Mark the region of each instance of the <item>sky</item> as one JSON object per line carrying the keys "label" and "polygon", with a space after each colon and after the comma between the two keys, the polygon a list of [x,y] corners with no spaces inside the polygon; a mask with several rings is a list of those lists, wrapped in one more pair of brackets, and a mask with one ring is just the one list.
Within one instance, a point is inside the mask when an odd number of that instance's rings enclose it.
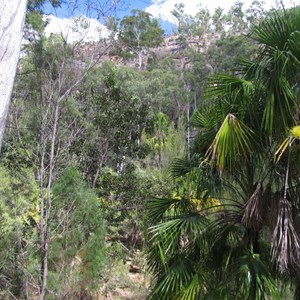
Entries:
{"label": "sky", "polygon": [[[98,2],[98,8],[104,12],[104,15],[114,15],[121,20],[125,15],[129,15],[132,9],[138,9],[146,11],[159,20],[161,25],[167,34],[171,34],[176,25],[176,18],[170,13],[174,8],[176,3],[184,3],[185,7],[185,13],[192,15],[196,14],[200,7],[207,7],[212,13],[216,7],[223,7],[225,14],[229,9],[237,0],[130,0],[125,0],[125,4],[120,6],[118,10],[111,10],[109,14],[104,10],[112,3],[119,0],[68,0],[69,8],[65,4],[62,8],[53,10],[49,5],[44,7],[49,19],[49,24],[46,30],[46,34],[63,32],[69,42],[76,40],[83,39],[86,41],[98,40],[100,35],[104,36],[108,34],[103,25],[105,18],[102,14],[98,15],[90,8]],[[89,27],[80,32],[78,30],[74,33],[74,27],[76,27],[76,23],[71,17],[77,17],[83,14],[88,17],[85,21]],[[300,0],[282,0],[283,5],[287,8],[293,6],[300,5]],[[276,6],[276,0],[264,0],[266,10]],[[244,10],[251,4],[252,0],[241,0],[244,4]],[[77,4],[76,9],[73,9],[72,1]]]}
{"label": "sky", "polygon": [[[190,15],[194,15],[198,10],[200,6],[208,8],[212,12],[218,7],[222,8],[227,12],[232,5],[238,1],[236,0],[190,0],[186,1],[174,0],[153,0],[151,5],[146,7],[145,10],[153,15],[153,17],[172,23],[176,23],[176,19],[172,15],[170,12],[174,7],[176,3],[181,2],[185,4],[185,12]],[[299,6],[300,1],[292,0],[282,0],[284,6],[288,7],[296,5],[297,1]],[[265,8],[269,9],[276,6],[276,0],[265,0]],[[245,8],[250,5],[252,1],[246,0],[248,1],[242,1]],[[138,2],[137,0],[132,2]]]}

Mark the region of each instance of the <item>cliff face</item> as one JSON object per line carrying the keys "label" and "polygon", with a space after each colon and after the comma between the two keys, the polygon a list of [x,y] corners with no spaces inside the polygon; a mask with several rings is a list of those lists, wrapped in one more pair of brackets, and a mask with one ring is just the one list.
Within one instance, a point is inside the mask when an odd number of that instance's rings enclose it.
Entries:
{"label": "cliff face", "polygon": [[[91,60],[100,65],[105,61],[111,61],[118,66],[125,66],[138,67],[138,58],[133,55],[129,58],[126,58],[114,50],[113,46],[103,40],[102,42],[82,44],[76,47],[76,57],[82,61]],[[184,48],[181,44],[179,37],[174,35],[164,37],[164,41],[160,46],[153,48],[142,50],[142,68],[146,68],[152,57],[158,58],[168,56],[173,58],[177,67],[182,70],[190,67],[190,63],[188,58],[185,53]],[[199,52],[203,53],[207,48],[210,43],[210,37],[206,36],[201,38],[192,38],[188,40],[188,46]]]}

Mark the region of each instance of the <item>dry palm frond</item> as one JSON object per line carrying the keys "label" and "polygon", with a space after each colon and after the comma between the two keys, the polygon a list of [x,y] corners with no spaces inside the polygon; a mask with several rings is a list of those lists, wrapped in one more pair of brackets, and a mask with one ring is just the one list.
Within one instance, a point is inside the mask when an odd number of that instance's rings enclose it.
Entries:
{"label": "dry palm frond", "polygon": [[274,162],[277,163],[280,159],[283,154],[289,145],[290,147],[294,140],[295,139],[291,137],[287,137],[282,143],[277,150],[274,156]]}
{"label": "dry palm frond", "polygon": [[269,214],[267,217],[270,225],[270,228],[275,228],[277,223],[277,219],[279,212],[279,207],[280,201],[282,197],[281,193],[278,191],[272,196],[271,201],[270,210],[268,210]]}
{"label": "dry palm frond", "polygon": [[262,213],[263,209],[262,200],[262,188],[261,183],[258,183],[254,192],[250,198],[246,203],[244,207],[244,213],[242,219],[242,223],[246,228],[259,229],[262,219]]}
{"label": "dry palm frond", "polygon": [[277,261],[279,267],[279,271],[283,273],[283,272],[299,267],[300,261],[300,241],[297,233],[294,226],[292,216],[292,210],[290,202],[285,198],[280,201],[279,212],[276,225],[274,231],[272,245],[272,258]]}

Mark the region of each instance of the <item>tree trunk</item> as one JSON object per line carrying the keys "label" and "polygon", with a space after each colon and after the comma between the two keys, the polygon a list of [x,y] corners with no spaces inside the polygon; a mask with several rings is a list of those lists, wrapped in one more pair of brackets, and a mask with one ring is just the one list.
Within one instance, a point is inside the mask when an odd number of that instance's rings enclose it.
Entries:
{"label": "tree trunk", "polygon": [[[50,217],[52,200],[51,197],[51,190],[53,182],[53,175],[55,167],[55,146],[56,142],[59,123],[59,117],[60,105],[63,98],[59,98],[56,103],[55,110],[53,126],[51,134],[51,142],[49,160],[49,170],[47,188],[47,197],[43,194],[42,198],[41,211],[41,224],[43,224],[41,227],[41,280],[39,300],[44,300],[45,298],[47,285],[48,271],[48,265],[49,243],[49,221]],[[43,164],[41,169],[45,169],[44,168]],[[46,155],[43,153],[43,157]]]}
{"label": "tree trunk", "polygon": [[97,181],[101,173],[103,163],[106,158],[108,150],[108,143],[106,140],[104,147],[104,149],[98,161],[98,164],[95,176],[93,181],[92,188],[95,189],[97,184]]}
{"label": "tree trunk", "polygon": [[0,7],[1,14],[0,23],[0,150],[2,142],[5,126],[6,119],[10,101],[19,56],[22,38],[24,20],[25,20],[27,0],[0,0]]}
{"label": "tree trunk", "polygon": [[139,70],[143,69],[142,68],[142,51],[140,51],[138,52],[138,56]]}

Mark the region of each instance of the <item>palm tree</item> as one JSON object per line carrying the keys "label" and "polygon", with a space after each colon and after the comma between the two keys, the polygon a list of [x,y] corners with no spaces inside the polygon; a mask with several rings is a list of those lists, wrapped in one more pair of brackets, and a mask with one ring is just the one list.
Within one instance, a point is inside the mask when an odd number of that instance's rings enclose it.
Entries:
{"label": "palm tree", "polygon": [[[177,159],[172,166],[173,175],[187,178],[195,183],[197,188],[197,196],[204,204],[201,209],[190,196],[172,199],[154,199],[149,204],[151,223],[156,224],[148,229],[152,235],[148,259],[150,268],[157,280],[150,298],[155,299],[273,299],[280,297],[278,287],[284,279],[295,285],[295,299],[300,299],[300,187],[298,129],[299,116],[300,36],[300,6],[288,10],[278,11],[253,28],[250,36],[258,45],[257,55],[251,60],[242,60],[236,70],[237,76],[216,75],[210,79],[206,95],[210,103],[194,114],[192,122],[198,129],[198,136],[190,160]],[[207,199],[219,198],[220,204],[212,206]]]}

